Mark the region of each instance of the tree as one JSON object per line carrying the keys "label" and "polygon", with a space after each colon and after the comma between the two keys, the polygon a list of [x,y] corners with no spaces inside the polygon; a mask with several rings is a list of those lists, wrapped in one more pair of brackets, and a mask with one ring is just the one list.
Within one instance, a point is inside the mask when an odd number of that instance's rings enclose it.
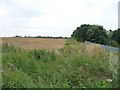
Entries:
{"label": "tree", "polygon": [[76,28],[76,30],[74,30],[73,34],[71,36],[78,41],[85,41],[87,33],[86,33],[89,28],[90,25],[84,24],[82,25],[81,26]]}
{"label": "tree", "polygon": [[116,29],[118,30],[113,31],[112,38],[114,40],[118,42],[119,45],[120,43],[120,28]]}
{"label": "tree", "polygon": [[96,25],[82,24],[84,25],[80,25],[82,26],[76,28],[76,29],[71,36],[75,39],[79,41],[84,41],[82,42],[87,41],[88,41],[101,44],[108,45],[109,45],[109,40],[110,40],[106,30],[102,27],[104,26]]}

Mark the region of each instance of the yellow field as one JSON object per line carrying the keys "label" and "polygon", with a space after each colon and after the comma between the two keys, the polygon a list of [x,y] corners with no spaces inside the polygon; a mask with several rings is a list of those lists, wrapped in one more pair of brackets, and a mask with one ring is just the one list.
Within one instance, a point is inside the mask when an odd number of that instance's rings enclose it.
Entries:
{"label": "yellow field", "polygon": [[54,50],[62,48],[64,46],[66,39],[60,39],[46,38],[11,38],[13,37],[7,38],[9,37],[6,37],[2,38],[2,44],[5,45],[11,45],[25,49],[30,49],[28,50],[35,49],[53,49]]}

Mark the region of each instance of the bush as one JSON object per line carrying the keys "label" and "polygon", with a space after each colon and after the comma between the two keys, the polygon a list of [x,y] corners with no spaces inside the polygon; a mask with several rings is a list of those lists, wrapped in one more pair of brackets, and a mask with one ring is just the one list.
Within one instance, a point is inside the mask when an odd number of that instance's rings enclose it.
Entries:
{"label": "bush", "polygon": [[111,42],[110,40],[110,45],[114,47],[119,47],[119,45],[117,41],[113,40]]}

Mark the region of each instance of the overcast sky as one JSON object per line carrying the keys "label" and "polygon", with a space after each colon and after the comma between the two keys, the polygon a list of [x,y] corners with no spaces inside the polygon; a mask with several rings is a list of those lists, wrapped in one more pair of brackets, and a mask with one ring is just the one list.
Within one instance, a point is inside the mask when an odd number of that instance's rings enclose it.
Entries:
{"label": "overcast sky", "polygon": [[103,25],[105,29],[109,30],[110,29],[114,30],[118,28],[118,1],[120,0],[0,0],[0,36],[13,36],[17,35],[24,36],[39,36],[37,35],[44,36],[58,36],[69,37],[76,28],[82,24],[94,24]]}

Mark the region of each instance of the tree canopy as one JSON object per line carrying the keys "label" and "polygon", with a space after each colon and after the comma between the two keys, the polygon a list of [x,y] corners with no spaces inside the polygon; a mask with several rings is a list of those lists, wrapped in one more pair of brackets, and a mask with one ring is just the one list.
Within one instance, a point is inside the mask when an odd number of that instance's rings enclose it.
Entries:
{"label": "tree canopy", "polygon": [[112,39],[118,42],[119,45],[120,43],[120,28],[116,29],[118,30],[113,31]]}
{"label": "tree canopy", "polygon": [[80,25],[82,26],[76,28],[76,29],[71,36],[75,39],[79,41],[88,41],[101,44],[108,45],[109,43],[109,37],[106,30],[102,27],[104,26],[96,25],[82,24],[84,25]]}

